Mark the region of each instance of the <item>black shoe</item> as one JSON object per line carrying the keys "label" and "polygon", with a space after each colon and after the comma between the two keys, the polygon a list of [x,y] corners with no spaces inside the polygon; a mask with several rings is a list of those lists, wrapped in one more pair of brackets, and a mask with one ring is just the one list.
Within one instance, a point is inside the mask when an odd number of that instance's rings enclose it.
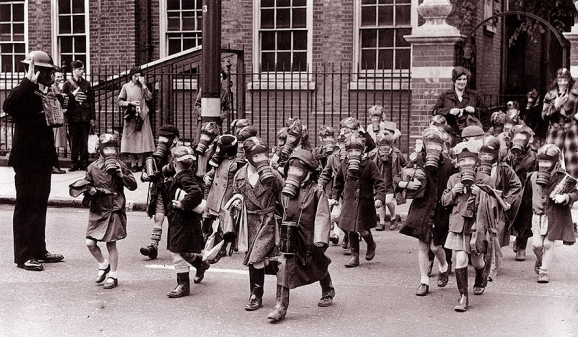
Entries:
{"label": "black shoe", "polygon": [[156,259],[158,255],[158,248],[152,245],[148,245],[150,246],[140,248],[140,253],[145,256],[148,256],[150,260]]}
{"label": "black shoe", "polygon": [[103,288],[106,289],[111,289],[117,287],[118,283],[118,281],[117,279],[112,277],[108,277],[105,283]]}
{"label": "black shoe", "polygon": [[41,263],[34,259],[30,259],[23,263],[17,265],[18,268],[22,268],[29,271],[41,271],[43,270],[43,266]]}
{"label": "black shoe", "polygon": [[447,285],[448,281],[448,271],[444,272],[439,272],[437,284],[438,287],[444,287]]}
{"label": "black shoe", "polygon": [[66,172],[67,171],[60,169],[62,168],[54,167],[52,169],[52,174],[65,174]]}
{"label": "black shoe", "polygon": [[63,255],[59,254],[53,254],[49,252],[48,252],[43,256],[38,258],[37,260],[42,263],[54,263],[62,261],[64,259]]}
{"label": "black shoe", "polygon": [[332,305],[333,297],[328,291],[327,293],[323,293],[322,297],[318,302],[318,307],[328,307]]}
{"label": "black shoe", "polygon": [[253,311],[259,309],[262,305],[262,298],[259,298],[255,295],[251,295],[250,300],[249,298],[249,303],[244,306],[246,307],[244,307],[246,311]]}
{"label": "black shoe", "polygon": [[72,172],[78,171],[81,169],[77,166],[71,166],[69,170],[67,171]]}
{"label": "black shoe", "polygon": [[419,296],[426,296],[429,292],[429,285],[428,285],[421,283],[418,287],[416,291],[416,295]]}
{"label": "black shoe", "polygon": [[196,271],[196,273],[193,279],[193,282],[196,284],[200,283],[204,278],[205,271],[208,269],[209,269],[210,265],[207,261],[203,261],[199,267]]}
{"label": "black shoe", "polygon": [[374,229],[377,231],[384,231],[385,229],[385,224],[378,224],[376,228]]}
{"label": "black shoe", "polygon": [[107,275],[110,271],[110,264],[104,269],[99,269],[96,280],[94,281],[97,283],[101,283],[105,280]]}

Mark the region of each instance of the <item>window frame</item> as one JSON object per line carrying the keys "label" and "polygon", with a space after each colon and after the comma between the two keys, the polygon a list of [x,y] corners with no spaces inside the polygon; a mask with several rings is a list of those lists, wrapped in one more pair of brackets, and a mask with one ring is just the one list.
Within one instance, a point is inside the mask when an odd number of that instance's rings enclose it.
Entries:
{"label": "window frame", "polygon": [[[360,62],[361,62],[361,34],[362,28],[361,24],[362,0],[354,0],[354,12],[353,56],[353,62],[357,74],[354,79],[356,81],[360,78],[365,78],[382,77],[386,78],[399,76],[408,77],[411,71],[411,67],[413,55],[413,47],[409,45],[409,52],[410,58],[409,63],[409,67],[405,69],[393,69],[389,68],[383,69],[362,69]],[[410,7],[410,25],[406,27],[393,25],[392,28],[408,28],[412,30],[418,25],[418,17],[416,9],[418,5],[418,0],[411,0],[409,5]],[[377,26],[376,29],[380,29]]]}
{"label": "window frame", "polygon": [[[164,58],[178,53],[173,54],[169,54],[169,49],[168,37],[167,35],[169,31],[168,28],[168,11],[167,0],[159,0],[159,37],[160,35],[159,44],[159,57]],[[203,37],[202,32],[202,27],[200,27],[200,37],[202,42]],[[197,46],[198,47],[202,46],[202,43]],[[202,2],[200,10],[202,11]],[[201,16],[202,19],[202,13]]]}
{"label": "window frame", "polygon": [[[59,13],[58,0],[51,0],[51,14],[52,18],[51,21],[52,43],[52,56],[55,63],[58,67],[62,67],[62,61],[60,49],[59,37],[63,35],[59,33]],[[91,71],[90,34],[90,23],[89,0],[84,0],[84,13],[85,19],[84,26],[85,32],[86,50],[85,77],[88,77]],[[66,64],[67,68],[70,68],[70,64]],[[73,36],[75,34],[69,34]]]}
{"label": "window frame", "polygon": [[[28,55],[29,41],[28,16],[28,12],[29,2],[25,0],[14,0],[22,3],[24,12],[23,25],[24,23],[24,35],[23,39],[24,47],[24,56]],[[17,65],[19,64],[14,64],[14,68],[12,72],[3,72],[0,66],[0,78],[6,78],[10,77],[9,74],[20,73],[24,73],[24,68]],[[2,44],[9,44],[13,45],[16,43],[13,41],[6,43]],[[15,62],[19,62],[22,60],[15,60]],[[14,23],[13,19],[10,23]]]}
{"label": "window frame", "polygon": [[[253,38],[252,49],[253,59],[252,63],[256,79],[266,80],[273,85],[278,86],[268,81],[279,82],[299,82],[310,79],[313,59],[312,50],[313,52],[313,0],[306,0],[306,26],[305,30],[307,31],[306,67],[304,71],[297,70],[293,71],[283,71],[279,70],[267,71],[261,69],[261,9],[261,0],[257,0],[253,2]],[[297,86],[302,88],[302,85]]]}

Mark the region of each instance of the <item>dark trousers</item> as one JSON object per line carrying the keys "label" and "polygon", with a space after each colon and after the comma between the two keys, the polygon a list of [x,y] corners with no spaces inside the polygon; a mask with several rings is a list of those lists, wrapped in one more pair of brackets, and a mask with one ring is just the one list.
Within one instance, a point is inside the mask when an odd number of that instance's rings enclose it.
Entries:
{"label": "dark trousers", "polygon": [[87,146],[88,142],[88,138],[90,130],[90,122],[68,122],[69,132],[71,151],[71,167],[75,167],[86,168],[88,164],[89,155]]}
{"label": "dark trousers", "polygon": [[45,238],[46,219],[48,200],[51,188],[51,165],[30,170],[30,168],[14,168],[15,174],[16,202],[13,218],[14,252],[14,263],[21,264],[32,258],[41,259],[47,252]]}

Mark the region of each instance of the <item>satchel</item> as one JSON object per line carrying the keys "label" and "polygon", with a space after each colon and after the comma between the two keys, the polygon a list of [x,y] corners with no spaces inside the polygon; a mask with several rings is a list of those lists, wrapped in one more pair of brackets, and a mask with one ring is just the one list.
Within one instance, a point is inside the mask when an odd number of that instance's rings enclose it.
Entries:
{"label": "satchel", "polygon": [[99,139],[98,135],[96,135],[94,128],[95,127],[91,127],[90,130],[87,143],[87,149],[89,154],[96,154],[97,152],[98,145]]}
{"label": "satchel", "polygon": [[46,120],[47,126],[56,127],[54,128],[60,127],[64,125],[64,114],[61,105],[56,96],[51,90],[47,94],[42,96],[43,108]]}
{"label": "satchel", "polygon": [[404,198],[411,199],[416,199],[423,198],[425,194],[426,187],[427,181],[427,177],[425,171],[419,167],[416,166],[412,167],[406,167],[402,168],[401,173],[402,180],[406,182],[417,180],[421,182],[421,186],[417,190],[413,191],[412,190],[404,189],[402,193]]}

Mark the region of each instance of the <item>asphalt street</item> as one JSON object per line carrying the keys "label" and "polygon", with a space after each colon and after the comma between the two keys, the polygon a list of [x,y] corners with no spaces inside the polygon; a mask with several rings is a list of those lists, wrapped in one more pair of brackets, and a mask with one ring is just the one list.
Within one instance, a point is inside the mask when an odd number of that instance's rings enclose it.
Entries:
{"label": "asphalt street", "polygon": [[[108,291],[95,283],[97,264],[83,244],[89,210],[80,208],[50,208],[48,212],[47,241],[49,251],[65,254],[64,262],[45,265],[45,271],[33,272],[20,269],[13,264],[11,228],[13,205],[0,205],[0,225],[5,235],[0,236],[0,299],[0,336],[336,336],[447,336],[470,335],[499,336],[575,336],[578,326],[578,249],[557,243],[549,284],[538,284],[533,269],[533,254],[529,248],[527,262],[515,262],[511,248],[505,247],[503,267],[496,280],[492,282],[482,296],[470,296],[470,307],[466,313],[456,313],[453,309],[458,297],[454,275],[446,288],[437,288],[435,275],[430,280],[430,295],[423,297],[414,296],[419,280],[415,240],[393,231],[374,232],[378,246],[376,258],[370,262],[362,260],[361,267],[350,269],[342,267],[349,257],[343,255],[341,246],[329,246],[328,253],[333,262],[329,267],[337,293],[332,307],[324,308],[316,307],[322,290],[315,284],[291,290],[289,310],[285,320],[273,325],[265,317],[275,306],[275,277],[266,276],[263,309],[248,313],[243,308],[249,297],[248,274],[242,263],[242,253],[237,253],[210,267],[202,284],[192,285],[191,296],[177,299],[167,298],[166,293],[177,284],[169,253],[163,246],[157,260],[149,260],[139,254],[139,247],[149,242],[151,220],[142,212],[128,212],[128,237],[118,243],[120,255],[119,287]],[[473,270],[470,270],[470,293],[473,282]],[[362,241],[360,253],[365,254],[365,245]]]}

